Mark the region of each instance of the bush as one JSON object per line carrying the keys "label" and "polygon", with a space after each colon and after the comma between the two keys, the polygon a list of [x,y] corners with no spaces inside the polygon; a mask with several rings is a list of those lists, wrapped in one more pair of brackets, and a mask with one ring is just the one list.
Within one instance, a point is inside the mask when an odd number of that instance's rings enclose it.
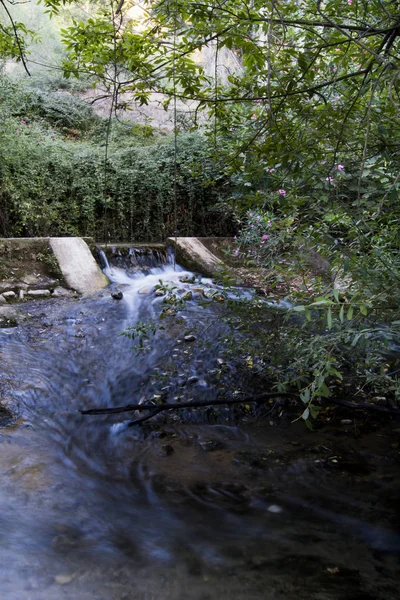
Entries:
{"label": "bush", "polygon": [[0,86],[0,231],[2,235],[16,236],[81,235],[117,241],[134,240],[162,240],[175,232],[175,212],[178,235],[230,235],[233,230],[233,219],[224,202],[225,186],[215,184],[217,167],[210,156],[206,140],[199,134],[180,134],[177,160],[176,211],[174,197],[174,141],[168,137],[156,135],[152,127],[114,123],[105,162],[105,138],[107,122],[99,117],[82,101],[70,95],[57,92],[25,91],[3,79]]}

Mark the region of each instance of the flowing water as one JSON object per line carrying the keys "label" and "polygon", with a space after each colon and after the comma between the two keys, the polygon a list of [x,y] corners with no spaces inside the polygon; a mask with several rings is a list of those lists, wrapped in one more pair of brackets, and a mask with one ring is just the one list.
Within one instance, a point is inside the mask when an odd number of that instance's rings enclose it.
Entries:
{"label": "flowing water", "polygon": [[[203,296],[222,295],[222,291],[206,278],[191,284],[193,275],[175,265],[170,254],[132,251],[125,257],[114,256],[111,268],[103,255],[103,266],[113,285],[103,293],[77,301],[51,300],[24,305],[27,319],[20,327],[0,330],[0,395],[5,416],[0,434],[0,597],[5,600],[114,600],[315,599],[398,599],[398,560],[400,549],[397,472],[396,423],[372,429],[359,439],[327,432],[310,433],[303,427],[260,412],[259,417],[229,408],[183,411],[162,416],[138,426],[127,426],[138,414],[82,416],[79,409],[118,406],[146,401],[211,400],[224,393],[224,386],[239,385],[234,365],[224,363],[224,347],[228,331],[221,319],[224,302],[202,307]],[[143,343],[120,334],[134,325],[147,326],[153,321],[165,327],[144,337]],[[165,294],[180,297],[190,291],[183,305],[165,304]],[[123,300],[111,299],[110,290],[123,292]],[[170,313],[160,322],[158,316],[165,308]],[[186,335],[195,335],[196,341],[185,341]]]}

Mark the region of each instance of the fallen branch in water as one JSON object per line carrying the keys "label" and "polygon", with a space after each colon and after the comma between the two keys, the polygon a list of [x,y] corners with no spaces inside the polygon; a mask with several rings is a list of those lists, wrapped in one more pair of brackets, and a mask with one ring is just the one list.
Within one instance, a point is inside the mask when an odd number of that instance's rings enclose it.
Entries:
{"label": "fallen branch in water", "polygon": [[180,409],[185,408],[196,408],[214,406],[240,404],[246,404],[254,402],[261,404],[272,398],[281,397],[298,399],[298,395],[292,393],[276,392],[269,392],[254,396],[249,396],[244,398],[222,399],[210,401],[202,401],[175,403],[171,403],[158,406],[151,404],[144,404],[128,405],[120,407],[110,408],[103,408],[84,410],[79,411],[84,415],[117,414],[127,412],[150,410],[156,414],[163,411]]}
{"label": "fallen branch in water", "polygon": [[[256,396],[248,396],[244,398],[222,399],[210,401],[202,401],[175,403],[168,403],[160,406],[156,406],[152,404],[133,404],[120,407],[89,409],[80,411],[82,415],[89,415],[118,414],[127,412],[142,411],[151,411],[149,414],[129,422],[129,426],[140,424],[152,418],[161,412],[186,408],[197,408],[218,406],[225,405],[246,404],[253,403],[262,404],[272,398],[280,397],[290,399],[300,399],[297,395],[292,393],[278,392],[267,392]],[[363,403],[354,403],[349,401],[329,398],[325,401],[354,410],[364,410],[393,415],[400,415],[400,410],[373,404]],[[275,402],[274,409],[277,403]]]}

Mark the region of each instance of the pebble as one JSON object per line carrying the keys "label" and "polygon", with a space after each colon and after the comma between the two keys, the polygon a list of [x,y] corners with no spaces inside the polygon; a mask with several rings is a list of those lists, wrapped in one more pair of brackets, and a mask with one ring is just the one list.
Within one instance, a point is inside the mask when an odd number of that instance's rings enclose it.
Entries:
{"label": "pebble", "polygon": [[212,452],[214,451],[223,449],[224,445],[222,442],[213,440],[207,440],[209,441],[200,442],[199,445],[203,451],[208,452]]}
{"label": "pebble", "polygon": [[350,419],[343,419],[340,421],[341,425],[345,426],[352,425],[353,421]]}
{"label": "pebble", "polygon": [[2,294],[2,296],[7,300],[12,300],[16,298],[16,293],[13,291],[7,291]]}
{"label": "pebble", "polygon": [[170,445],[163,445],[161,448],[162,452],[164,456],[170,456],[174,451],[173,447]]}
{"label": "pebble", "polygon": [[123,298],[123,293],[120,291],[115,291],[111,293],[111,297],[116,300],[122,300]]}
{"label": "pebble", "polygon": [[280,506],[276,505],[271,505],[267,508],[268,512],[269,512],[277,514],[282,512],[282,508]]}
{"label": "pebble", "polygon": [[196,341],[197,337],[192,334],[190,335],[188,335],[184,336],[184,341],[187,342],[191,342]]}
{"label": "pebble", "polygon": [[195,376],[190,376],[192,377],[188,378],[187,383],[190,384],[194,384],[198,382],[199,381],[199,377]]}
{"label": "pebble", "polygon": [[6,298],[2,295],[0,295],[0,305],[4,305],[8,303],[7,302]]}
{"label": "pebble", "polygon": [[164,292],[160,289],[157,289],[155,292],[155,296],[157,297],[161,297],[164,296]]}
{"label": "pebble", "polygon": [[55,582],[60,585],[64,585],[69,583],[73,580],[73,576],[69,575],[57,575],[55,578]]}

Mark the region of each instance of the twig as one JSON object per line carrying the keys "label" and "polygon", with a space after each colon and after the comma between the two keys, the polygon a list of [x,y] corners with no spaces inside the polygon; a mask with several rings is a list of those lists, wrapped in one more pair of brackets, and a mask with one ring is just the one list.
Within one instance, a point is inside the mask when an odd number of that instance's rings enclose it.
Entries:
{"label": "twig", "polygon": [[27,66],[25,56],[23,49],[23,45],[20,40],[17,27],[10,12],[5,4],[4,0],[0,0],[0,2],[4,9],[11,23],[15,38],[18,48],[20,58],[22,62],[24,68],[29,78],[31,75]]}

